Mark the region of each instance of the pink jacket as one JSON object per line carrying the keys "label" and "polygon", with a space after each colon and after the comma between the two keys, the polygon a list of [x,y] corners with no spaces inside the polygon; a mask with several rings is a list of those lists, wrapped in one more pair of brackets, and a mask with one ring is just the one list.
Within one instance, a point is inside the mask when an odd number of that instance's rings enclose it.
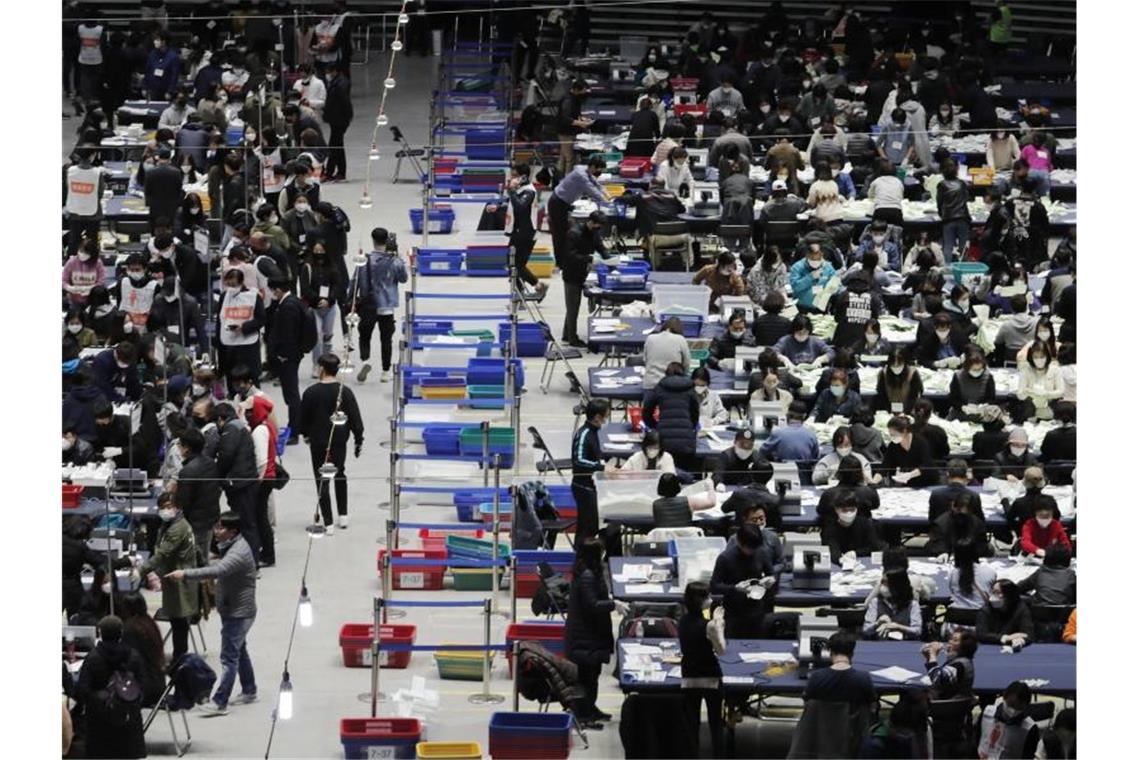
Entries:
{"label": "pink jacket", "polygon": [[1028,163],[1030,170],[1052,171],[1052,165],[1050,153],[1045,146],[1038,148],[1030,144],[1025,146],[1021,152],[1021,158]]}

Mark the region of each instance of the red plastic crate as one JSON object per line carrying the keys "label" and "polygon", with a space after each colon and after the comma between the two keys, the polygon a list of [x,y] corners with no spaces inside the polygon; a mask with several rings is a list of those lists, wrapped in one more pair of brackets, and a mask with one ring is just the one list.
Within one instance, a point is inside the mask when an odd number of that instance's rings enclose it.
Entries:
{"label": "red plastic crate", "polygon": [[442,551],[446,555],[446,537],[430,537],[428,538],[421,538],[421,548],[426,551],[431,551],[435,552]]}
{"label": "red plastic crate", "polygon": [[340,723],[340,733],[346,759],[389,758],[396,760],[413,760],[416,755],[416,745],[422,738],[422,726],[419,720],[414,718],[343,718]]}
{"label": "red plastic crate", "polygon": [[[401,565],[391,567],[392,577],[392,589],[397,590],[413,589],[422,590],[442,590],[446,567],[441,565],[437,566],[427,565]],[[447,559],[447,552],[445,548],[441,550],[413,549],[398,549],[393,552],[393,558],[401,558],[443,560]],[[386,549],[379,549],[377,556],[378,572],[383,572],[383,563]]]}
{"label": "red plastic crate", "polygon": [[697,90],[699,83],[699,79],[694,77],[675,77],[669,80],[672,89],[676,92],[687,92]]}
{"label": "red plastic crate", "polygon": [[85,486],[67,484],[62,484],[62,509],[69,509],[78,508],[80,498]]}
{"label": "red plastic crate", "polygon": [[508,625],[505,642],[508,646],[506,657],[510,673],[513,677],[513,642],[519,640],[528,640],[537,641],[553,653],[561,657],[563,656],[565,625],[563,621],[553,621],[548,623],[513,623]]}
{"label": "red plastic crate", "polygon": [[698,119],[707,116],[707,104],[688,104],[678,103],[673,105],[674,115],[678,118],[686,114],[691,114]]}
{"label": "red plastic crate", "polygon": [[425,528],[419,530],[418,535],[422,542],[429,540],[433,540],[445,541],[448,536],[455,535],[481,539],[484,535],[483,529],[473,527],[468,530],[433,530]]}
{"label": "red plastic crate", "polygon": [[642,408],[638,405],[629,405],[627,408],[627,414],[631,430],[637,432],[641,430],[642,426]]}
{"label": "red plastic crate", "polygon": [[[371,644],[373,627],[371,623],[349,623],[342,626],[339,640],[342,651],[343,663],[345,667],[371,667]],[[416,636],[416,625],[382,625],[380,629],[381,642],[405,644],[414,644]],[[408,668],[412,652],[393,652],[381,651],[380,656],[380,667],[398,669]]]}
{"label": "red plastic crate", "polygon": [[619,173],[621,177],[637,179],[652,171],[652,164],[650,158],[646,157],[627,157],[622,159],[619,165]]}

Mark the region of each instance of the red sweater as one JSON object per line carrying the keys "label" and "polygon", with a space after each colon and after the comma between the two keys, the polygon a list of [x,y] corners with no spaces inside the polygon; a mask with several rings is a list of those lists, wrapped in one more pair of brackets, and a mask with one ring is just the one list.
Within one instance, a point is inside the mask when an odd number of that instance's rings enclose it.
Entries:
{"label": "red sweater", "polygon": [[1022,528],[1021,547],[1026,554],[1032,555],[1039,549],[1044,549],[1056,542],[1062,543],[1071,551],[1071,543],[1060,521],[1055,519],[1050,522],[1048,528],[1041,528],[1034,517],[1025,521]]}

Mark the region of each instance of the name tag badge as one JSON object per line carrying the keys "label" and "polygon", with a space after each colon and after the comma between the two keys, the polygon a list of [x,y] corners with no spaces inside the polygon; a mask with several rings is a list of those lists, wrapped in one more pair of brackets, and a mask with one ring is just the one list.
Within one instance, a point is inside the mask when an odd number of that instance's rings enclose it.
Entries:
{"label": "name tag badge", "polygon": [[904,408],[902,402],[895,402],[891,404],[891,412],[894,414],[902,414]]}
{"label": "name tag badge", "polygon": [[164,69],[160,68],[156,68],[153,72],[154,76],[159,77],[165,76],[164,75]]}
{"label": "name tag badge", "polygon": [[891,145],[893,150],[902,150],[903,146],[902,141],[893,141]]}
{"label": "name tag badge", "polygon": [[166,331],[174,335],[181,335],[180,325],[169,325]]}
{"label": "name tag badge", "polygon": [[821,121],[820,117],[812,117],[811,122],[811,126],[814,127],[818,127],[821,122]]}
{"label": "name tag badge", "polygon": [[319,298],[327,299],[329,295],[329,286],[319,286]]}
{"label": "name tag badge", "polygon": [[1046,150],[1037,150],[1037,158],[1044,160],[1048,159],[1049,155]]}
{"label": "name tag badge", "polygon": [[275,51],[280,52],[284,50],[284,45],[281,43],[275,43],[274,47]]}
{"label": "name tag badge", "polygon": [[213,30],[216,26],[216,22],[215,20],[211,20],[207,22],[207,28]]}
{"label": "name tag badge", "polygon": [[307,235],[305,233],[301,233],[298,237],[299,242],[303,244],[307,241],[306,240]]}
{"label": "name tag badge", "polygon": [[822,292],[823,289],[822,286],[816,285],[812,287],[812,291],[813,295],[817,295]]}
{"label": "name tag badge", "polygon": [[126,396],[126,386],[116,386],[114,389],[115,393],[120,396]]}

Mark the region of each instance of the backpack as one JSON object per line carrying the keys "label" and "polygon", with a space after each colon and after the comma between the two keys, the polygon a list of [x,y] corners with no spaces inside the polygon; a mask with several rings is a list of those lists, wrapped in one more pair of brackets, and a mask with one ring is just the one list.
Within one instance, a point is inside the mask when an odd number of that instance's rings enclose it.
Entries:
{"label": "backpack", "polygon": [[131,722],[133,714],[141,707],[143,691],[133,674],[124,670],[116,670],[112,674],[105,688],[96,692],[94,702],[100,721],[108,726],[125,727]]}
{"label": "backpack", "polygon": [[167,707],[172,710],[187,710],[205,701],[210,695],[217,677],[215,671],[197,654],[187,653],[178,660],[172,669],[171,676],[175,686],[167,699]]}
{"label": "backpack", "polygon": [[316,345],[318,338],[318,332],[315,317],[310,307],[302,299],[298,298],[301,311],[300,347],[302,356],[311,352]]}

